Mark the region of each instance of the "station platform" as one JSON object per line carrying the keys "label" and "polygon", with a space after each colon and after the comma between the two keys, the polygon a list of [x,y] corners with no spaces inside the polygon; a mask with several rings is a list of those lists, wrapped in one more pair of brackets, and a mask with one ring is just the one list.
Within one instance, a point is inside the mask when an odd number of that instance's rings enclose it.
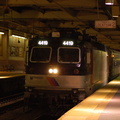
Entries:
{"label": "station platform", "polygon": [[107,85],[98,90],[90,96],[88,97],[80,103],[78,104],[74,107],[61,116],[58,120],[120,120],[120,77],[117,77],[117,78],[108,83]]}
{"label": "station platform", "polygon": [[7,78],[9,78],[19,76],[25,76],[25,72],[23,71],[0,71],[0,79]]}

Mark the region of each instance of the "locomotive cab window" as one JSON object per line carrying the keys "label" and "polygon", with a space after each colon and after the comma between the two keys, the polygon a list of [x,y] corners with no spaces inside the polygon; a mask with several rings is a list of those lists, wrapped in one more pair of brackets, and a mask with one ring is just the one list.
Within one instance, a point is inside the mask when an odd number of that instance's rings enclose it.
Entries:
{"label": "locomotive cab window", "polygon": [[60,47],[58,50],[58,62],[63,63],[79,63],[81,59],[80,60],[81,53],[80,49],[76,47]]}
{"label": "locomotive cab window", "polygon": [[30,62],[36,63],[39,62],[45,62],[45,63],[50,61],[52,49],[49,47],[33,47],[31,51],[30,58]]}

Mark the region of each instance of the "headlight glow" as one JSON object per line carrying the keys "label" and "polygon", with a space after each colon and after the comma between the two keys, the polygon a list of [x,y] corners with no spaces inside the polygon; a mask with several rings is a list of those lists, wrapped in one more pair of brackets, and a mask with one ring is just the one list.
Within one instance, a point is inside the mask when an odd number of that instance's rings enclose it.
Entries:
{"label": "headlight glow", "polygon": [[49,73],[52,73],[54,71],[51,69],[49,69]]}
{"label": "headlight glow", "polygon": [[54,68],[53,73],[57,74],[55,73],[58,73],[58,71],[59,70],[55,69]]}
{"label": "headlight glow", "polygon": [[58,73],[58,69],[56,68],[50,68],[49,71],[50,74],[57,74]]}

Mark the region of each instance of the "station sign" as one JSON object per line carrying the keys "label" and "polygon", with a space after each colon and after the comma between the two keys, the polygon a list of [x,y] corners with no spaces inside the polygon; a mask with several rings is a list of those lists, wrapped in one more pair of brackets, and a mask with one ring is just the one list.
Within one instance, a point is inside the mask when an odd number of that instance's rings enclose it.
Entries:
{"label": "station sign", "polygon": [[116,20],[98,20],[96,21],[95,22],[95,28],[116,28]]}

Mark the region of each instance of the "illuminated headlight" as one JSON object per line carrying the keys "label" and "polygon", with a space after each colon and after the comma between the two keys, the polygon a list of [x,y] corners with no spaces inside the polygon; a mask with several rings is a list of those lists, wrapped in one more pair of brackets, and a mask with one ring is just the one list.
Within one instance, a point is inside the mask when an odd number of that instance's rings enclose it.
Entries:
{"label": "illuminated headlight", "polygon": [[58,73],[58,69],[54,68],[52,69],[51,67],[49,70],[50,75],[51,74],[57,74]]}

